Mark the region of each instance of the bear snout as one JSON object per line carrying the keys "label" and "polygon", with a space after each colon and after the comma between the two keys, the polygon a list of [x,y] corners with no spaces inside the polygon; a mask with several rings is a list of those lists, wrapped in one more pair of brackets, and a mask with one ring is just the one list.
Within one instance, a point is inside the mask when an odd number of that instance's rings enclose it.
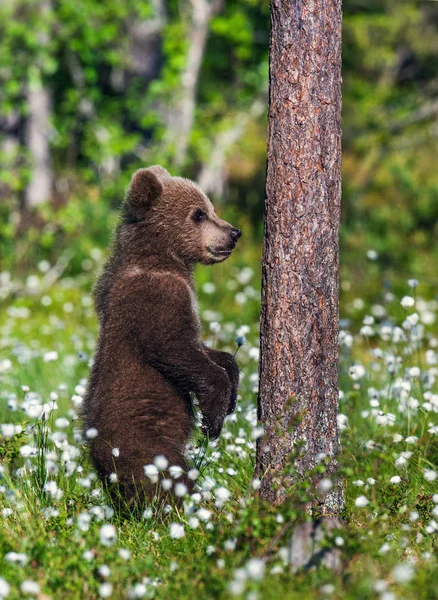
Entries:
{"label": "bear snout", "polygon": [[237,243],[237,240],[241,237],[242,233],[239,229],[233,227],[231,230],[230,235],[230,243],[229,245],[230,249],[234,249]]}

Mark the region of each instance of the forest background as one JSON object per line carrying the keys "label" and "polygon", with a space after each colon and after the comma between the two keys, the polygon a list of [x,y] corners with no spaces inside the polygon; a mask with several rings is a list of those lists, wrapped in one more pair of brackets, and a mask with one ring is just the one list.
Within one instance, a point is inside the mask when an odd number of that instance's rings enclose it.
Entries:
{"label": "forest background", "polygon": [[[196,179],[224,213],[244,230],[244,259],[258,274],[263,231],[269,32],[269,4],[267,0],[126,0],[85,0],[10,0],[0,5],[0,269],[23,278],[40,264],[59,265],[63,275],[75,276],[93,267],[89,255],[107,247],[117,210],[133,170],[159,162],[173,173]],[[438,249],[438,3],[430,1],[344,0],[343,9],[343,199],[341,237],[341,284],[343,304],[353,295],[371,300],[385,288],[403,284],[409,276],[421,279],[424,291],[436,289]]]}

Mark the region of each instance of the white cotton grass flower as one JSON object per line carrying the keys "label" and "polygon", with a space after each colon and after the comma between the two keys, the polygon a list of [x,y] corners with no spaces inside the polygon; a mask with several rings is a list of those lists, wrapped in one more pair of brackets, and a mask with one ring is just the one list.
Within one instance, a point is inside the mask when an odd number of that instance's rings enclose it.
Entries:
{"label": "white cotton grass flower", "polygon": [[59,500],[62,496],[63,492],[58,487],[56,481],[52,480],[48,481],[44,484],[44,491],[48,493],[53,499]]}
{"label": "white cotton grass flower", "polygon": [[209,326],[212,333],[217,334],[221,331],[221,325],[220,323],[216,321],[212,321]]}
{"label": "white cotton grass flower", "polygon": [[52,362],[58,360],[58,353],[55,351],[48,351],[43,354],[43,361],[46,362]]}
{"label": "white cotton grass flower", "polygon": [[390,477],[390,483],[395,484],[399,484],[401,481],[401,477],[397,475]]}
{"label": "white cotton grass flower", "polygon": [[182,467],[181,467],[177,465],[174,465],[169,467],[169,472],[172,478],[177,479],[182,475],[183,471]]}
{"label": "white cotton grass flower", "polygon": [[216,288],[215,284],[211,282],[207,282],[202,286],[202,290],[207,294],[212,294],[215,292]]}
{"label": "white cotton grass flower", "polygon": [[318,489],[323,493],[328,491],[333,487],[333,483],[331,479],[329,478],[323,478],[318,484]]}
{"label": "white cotton grass flower", "polygon": [[411,308],[415,305],[415,299],[412,297],[407,295],[403,297],[400,302],[401,306],[406,309]]}
{"label": "white cotton grass flower", "polygon": [[424,476],[426,480],[431,482],[436,480],[437,478],[437,472],[431,469],[429,469],[424,471]]}
{"label": "white cotton grass flower", "polygon": [[184,537],[185,535],[184,527],[182,524],[178,523],[171,523],[170,526],[170,537],[174,539],[180,539]]}
{"label": "white cotton grass flower", "polygon": [[369,503],[369,501],[367,497],[365,496],[360,496],[356,498],[355,503],[356,507],[362,508],[367,506]]}
{"label": "white cotton grass flower", "polygon": [[110,576],[111,575],[111,571],[108,565],[104,564],[98,567],[98,572],[101,577],[106,578]]}
{"label": "white cotton grass flower", "polygon": [[190,480],[194,481],[199,478],[200,474],[199,470],[195,468],[193,468],[188,471],[187,475]]}
{"label": "white cotton grass flower", "polygon": [[118,457],[120,456],[120,449],[116,447],[114,448],[112,448],[112,455],[117,458]]}
{"label": "white cotton grass flower", "polygon": [[146,596],[148,589],[147,591],[147,586],[143,583],[137,583],[128,589],[127,597],[130,599],[136,599],[143,598]]}
{"label": "white cotton grass flower", "polygon": [[167,478],[161,480],[161,486],[164,491],[168,491],[172,488],[173,482],[171,479]]}
{"label": "white cotton grass flower", "polygon": [[6,580],[2,577],[0,577],[0,599],[2,600],[8,596],[10,592],[10,586]]}
{"label": "white cotton grass flower", "polygon": [[1,435],[6,439],[12,439],[13,436],[14,438],[15,432],[15,426],[16,425],[7,423],[9,424],[4,423],[6,424],[1,424],[0,427]]}
{"label": "white cotton grass flower", "polygon": [[211,518],[212,512],[209,510],[205,508],[200,508],[196,513],[198,517],[201,521],[207,522]]}
{"label": "white cotton grass flower", "polygon": [[322,594],[329,595],[333,594],[336,588],[335,587],[333,584],[328,583],[321,586],[320,591]]}
{"label": "white cotton grass flower", "polygon": [[245,589],[245,581],[240,579],[234,579],[230,581],[228,585],[228,589],[229,593],[233,596],[241,596],[243,593]]}
{"label": "white cotton grass flower", "polygon": [[158,480],[158,471],[157,467],[153,464],[149,464],[144,466],[144,472],[145,474],[149,479],[152,483],[156,483]]}
{"label": "white cotton grass flower", "polygon": [[251,347],[248,352],[248,354],[249,358],[255,361],[259,361],[260,355],[260,349],[257,347]]}
{"label": "white cotton grass flower", "polygon": [[4,555],[4,560],[11,563],[15,563],[20,565],[23,566],[28,562],[28,556],[24,553],[9,552]]}
{"label": "white cotton grass flower", "polygon": [[28,445],[30,444],[26,444],[22,446],[21,445],[20,452],[19,450],[21,456],[25,458],[34,457],[32,456],[37,456],[38,452],[38,448],[34,446]]}
{"label": "white cotton grass flower", "polygon": [[357,381],[361,379],[365,376],[366,372],[365,367],[361,364],[356,364],[351,366],[349,370],[349,374],[351,378],[353,381]]}
{"label": "white cotton grass flower", "polygon": [[156,468],[160,471],[167,469],[169,463],[168,462],[167,458],[163,455],[158,455],[154,458],[153,462]]}
{"label": "white cotton grass flower", "polygon": [[216,499],[216,503],[215,501],[216,506],[221,507],[225,502],[229,500],[231,496],[231,492],[226,488],[222,486],[220,487],[215,489],[214,491],[214,495]]}
{"label": "white cotton grass flower", "polygon": [[131,552],[127,549],[123,548],[120,548],[119,551],[119,556],[124,560],[129,560],[131,556]]}
{"label": "white cotton grass flower", "polygon": [[194,529],[198,528],[200,522],[198,518],[194,516],[193,516],[189,518],[188,523],[191,528]]}
{"label": "white cotton grass flower", "polygon": [[149,507],[145,509],[142,516],[145,520],[151,519],[153,515],[153,509]]}
{"label": "white cotton grass flower", "polygon": [[111,546],[116,542],[117,538],[117,532],[115,528],[112,524],[105,524],[100,528],[99,535],[102,545],[107,546]]}
{"label": "white cotton grass flower", "polygon": [[186,485],[184,483],[180,482],[179,482],[175,484],[174,490],[175,496],[179,497],[183,497],[188,493],[188,489]]}
{"label": "white cotton grass flower", "polygon": [[24,580],[21,584],[20,588],[23,593],[24,594],[28,596],[34,596],[38,595],[40,591],[40,587],[38,583],[34,581],[30,580]]}
{"label": "white cotton grass flower", "polygon": [[409,582],[414,577],[415,573],[413,564],[409,563],[403,563],[396,566],[392,571],[392,577],[396,583],[405,584]]}
{"label": "white cotton grass flower", "polygon": [[416,436],[409,436],[405,438],[405,442],[408,444],[414,444],[418,441],[418,437]]}
{"label": "white cotton grass flower", "polygon": [[402,455],[400,455],[395,461],[395,463],[394,463],[396,467],[404,467],[407,465],[408,461],[406,457]]}
{"label": "white cotton grass flower", "polygon": [[91,520],[91,515],[87,512],[80,512],[77,518],[77,523],[79,530],[84,532],[88,531]]}
{"label": "white cotton grass flower", "polygon": [[251,558],[246,564],[245,569],[250,580],[259,581],[263,580],[265,569],[265,563],[262,559],[258,558]]}
{"label": "white cotton grass flower", "polygon": [[86,430],[85,434],[88,440],[89,439],[95,439],[98,435],[98,431],[97,429],[92,427]]}
{"label": "white cotton grass flower", "polygon": [[112,595],[113,589],[112,585],[108,582],[105,582],[100,585],[99,590],[99,596],[102,598],[108,598]]}
{"label": "white cotton grass flower", "polygon": [[251,438],[252,440],[256,440],[263,436],[264,432],[264,430],[263,426],[256,426],[255,428],[254,426],[251,432]]}
{"label": "white cotton grass flower", "polygon": [[411,511],[409,515],[409,519],[411,522],[415,522],[418,521],[419,517],[419,515],[418,511]]}

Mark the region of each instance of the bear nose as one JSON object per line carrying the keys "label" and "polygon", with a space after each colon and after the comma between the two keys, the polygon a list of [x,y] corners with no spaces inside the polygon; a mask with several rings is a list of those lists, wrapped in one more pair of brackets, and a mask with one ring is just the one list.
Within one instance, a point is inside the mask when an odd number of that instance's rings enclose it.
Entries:
{"label": "bear nose", "polygon": [[231,237],[235,240],[237,241],[241,236],[241,230],[240,230],[236,228],[232,228],[231,233]]}

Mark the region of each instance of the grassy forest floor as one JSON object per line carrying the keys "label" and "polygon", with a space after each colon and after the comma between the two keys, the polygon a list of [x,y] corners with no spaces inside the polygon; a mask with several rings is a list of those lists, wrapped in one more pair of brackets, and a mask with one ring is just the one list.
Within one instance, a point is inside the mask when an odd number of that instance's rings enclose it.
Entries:
{"label": "grassy forest floor", "polygon": [[96,336],[96,321],[89,289],[102,254],[95,249],[80,276],[60,278],[50,286],[49,264],[41,263],[38,271],[19,284],[6,273],[1,273],[0,352],[0,598],[77,599],[100,598],[245,598],[249,600],[286,598],[381,599],[438,599],[436,545],[438,531],[437,440],[438,431],[437,302],[421,298],[421,286],[406,282],[404,300],[382,289],[381,301],[370,306],[360,298],[344,303],[340,334],[341,415],[342,455],[339,463],[347,500],[343,527],[326,540],[339,551],[342,567],[338,574],[322,568],[300,573],[290,572],[290,532],[304,516],[303,504],[311,491],[305,481],[291,490],[289,503],[275,509],[261,504],[256,493],[259,482],[253,478],[255,442],[260,433],[256,420],[258,356],[259,272],[246,265],[259,265],[258,250],[252,249],[216,268],[200,270],[197,277],[204,336],[215,347],[234,351],[236,337],[245,336],[246,342],[236,354],[242,373],[238,410],[227,419],[221,438],[207,448],[201,434],[196,434],[190,449],[198,491],[184,500],[184,509],[170,508],[164,519],[156,516],[153,506],[146,508],[141,521],[120,520],[108,505],[100,485],[88,462],[78,417]]}

